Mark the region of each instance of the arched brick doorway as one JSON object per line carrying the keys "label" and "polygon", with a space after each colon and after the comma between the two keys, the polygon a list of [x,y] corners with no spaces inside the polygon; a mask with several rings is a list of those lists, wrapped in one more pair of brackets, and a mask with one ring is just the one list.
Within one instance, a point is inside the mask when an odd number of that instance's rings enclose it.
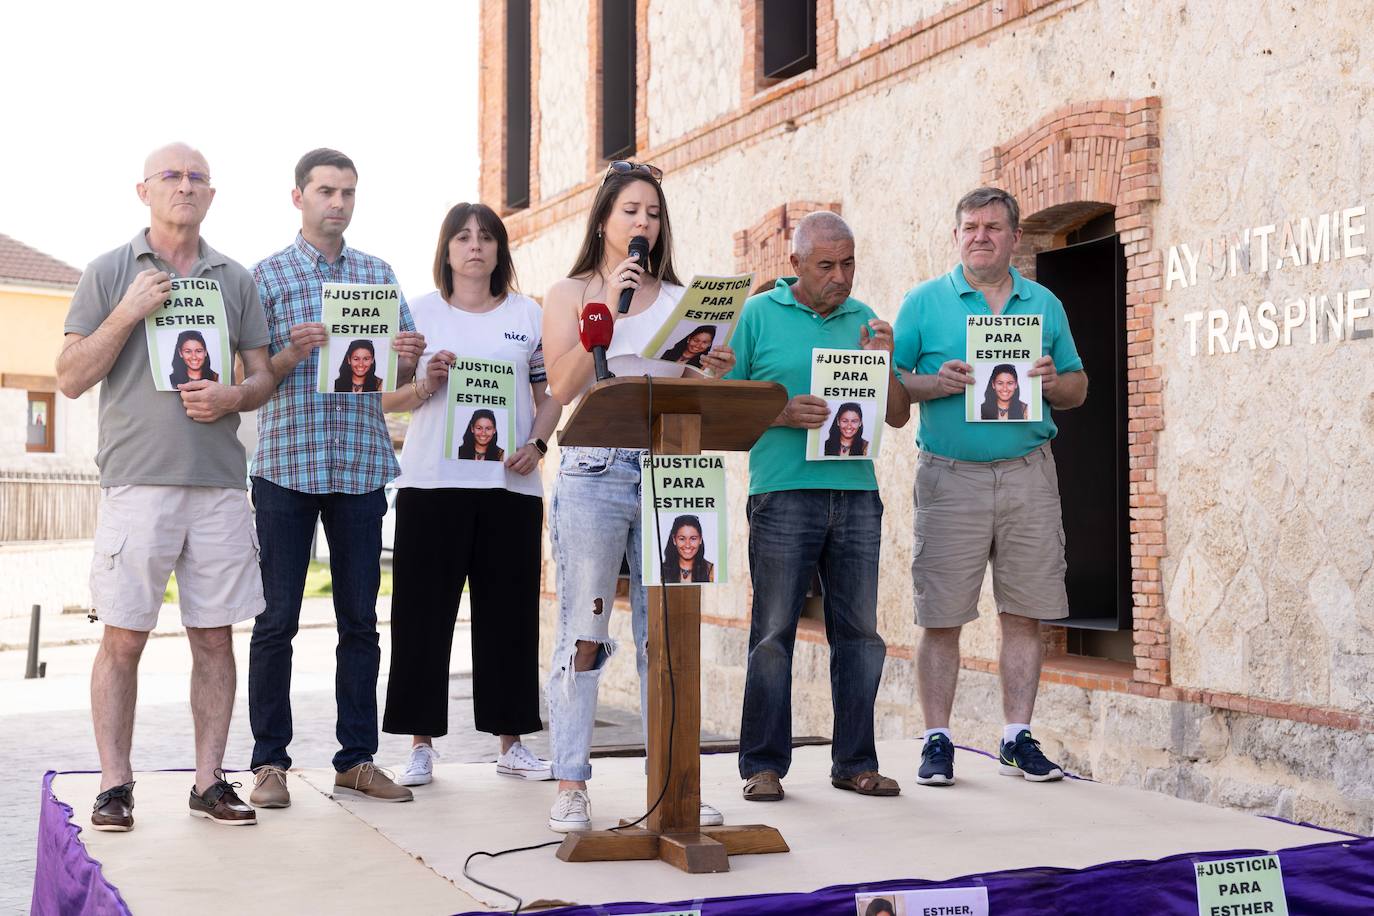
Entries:
{"label": "arched brick doorway", "polygon": [[1153,310],[1161,300],[1161,262],[1152,240],[1151,210],[1160,193],[1159,97],[1130,100],[1104,100],[1071,105],[1051,113],[1022,134],[988,151],[983,157],[982,182],[1012,191],[1022,207],[1024,232],[1015,262],[1028,276],[1035,276],[1037,254],[1066,246],[1076,231],[1108,218],[1119,237],[1125,261],[1125,366],[1128,472],[1130,599],[1132,614],[1133,679],[1149,694],[1169,683],[1168,636],[1159,566],[1165,551],[1163,498],[1156,488],[1156,437],[1163,426],[1161,372],[1153,357]]}

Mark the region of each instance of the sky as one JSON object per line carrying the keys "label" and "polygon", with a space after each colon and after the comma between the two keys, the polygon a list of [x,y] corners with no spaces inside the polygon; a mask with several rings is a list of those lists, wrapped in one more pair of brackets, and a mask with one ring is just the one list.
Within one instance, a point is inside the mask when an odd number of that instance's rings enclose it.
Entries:
{"label": "sky", "polygon": [[208,243],[246,266],[290,244],[301,223],[290,199],[295,163],[303,153],[322,145],[342,150],[356,162],[359,173],[357,204],[346,242],[392,263],[408,299],[433,289],[431,268],[440,222],[452,204],[476,199],[478,180],[477,138],[478,0],[300,3],[292,0],[184,3],[125,0],[91,2],[0,3],[0,117],[0,232],[80,268],[147,225],[147,212],[135,192],[146,153],[170,141],[186,141],[206,154],[217,195],[201,230]]}

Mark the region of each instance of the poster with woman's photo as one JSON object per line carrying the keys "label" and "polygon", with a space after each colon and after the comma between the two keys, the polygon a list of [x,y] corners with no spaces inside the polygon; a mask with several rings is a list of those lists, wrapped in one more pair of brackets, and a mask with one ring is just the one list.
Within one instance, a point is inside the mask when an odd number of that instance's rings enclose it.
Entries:
{"label": "poster with woman's photo", "polygon": [[154,385],[158,391],[177,391],[179,385],[197,380],[220,381],[229,385],[232,380],[232,355],[221,290],[216,280],[205,278],[178,278],[173,280],[170,296],[161,306],[145,318],[145,335]]}
{"label": "poster with woman's photo", "polygon": [[890,354],[883,350],[854,350],[815,348],[813,352],[811,394],[826,401],[830,413],[821,427],[807,430],[806,460],[872,460],[878,456],[884,424],[890,371]]}
{"label": "poster with woman's photo", "polygon": [[1000,421],[1027,422],[1042,420],[1041,379],[1028,374],[1041,355],[1041,315],[972,315],[967,318],[966,360],[973,367],[974,383],[965,390],[966,420],[970,422]]}
{"label": "poster with woman's photo", "polygon": [[855,894],[856,916],[917,916],[921,914],[963,914],[967,916],[989,916],[987,889],[984,885],[963,887],[933,888],[917,890],[877,892],[860,892]]}
{"label": "poster with woman's photo", "polygon": [[329,336],[319,355],[318,392],[366,394],[396,391],[397,356],[390,343],[400,328],[400,289],[394,284],[358,284],[324,283],[322,294],[322,320]]}
{"label": "poster with woman's photo", "polygon": [[695,276],[674,309],[640,354],[645,358],[683,364],[685,369],[704,374],[701,359],[713,348],[728,344],[744,302],[752,288],[753,274],[727,277]]}
{"label": "poster with woman's photo", "polygon": [[643,459],[641,519],[642,525],[642,576],[644,586],[721,584],[728,581],[726,488],[724,459],[719,455],[681,456],[655,456],[652,468],[646,454]]}
{"label": "poster with woman's photo", "polygon": [[444,441],[444,456],[453,460],[503,462],[508,455],[522,444],[516,442],[515,364],[510,361],[477,359],[459,356],[451,366],[445,395],[447,402]]}

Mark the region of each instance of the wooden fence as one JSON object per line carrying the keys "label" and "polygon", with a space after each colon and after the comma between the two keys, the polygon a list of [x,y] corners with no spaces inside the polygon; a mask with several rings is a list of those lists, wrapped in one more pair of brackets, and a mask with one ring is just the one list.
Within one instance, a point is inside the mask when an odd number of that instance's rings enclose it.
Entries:
{"label": "wooden fence", "polygon": [[0,472],[0,542],[93,538],[100,493],[97,474]]}

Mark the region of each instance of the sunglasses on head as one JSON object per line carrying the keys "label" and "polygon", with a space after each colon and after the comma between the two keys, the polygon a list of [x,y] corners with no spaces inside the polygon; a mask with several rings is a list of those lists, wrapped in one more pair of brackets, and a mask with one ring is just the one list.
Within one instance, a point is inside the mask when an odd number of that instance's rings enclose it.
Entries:
{"label": "sunglasses on head", "polygon": [[613,174],[620,173],[644,172],[656,181],[661,181],[664,174],[662,170],[653,165],[645,163],[636,163],[625,160],[615,160],[610,162],[603,178],[603,182]]}

